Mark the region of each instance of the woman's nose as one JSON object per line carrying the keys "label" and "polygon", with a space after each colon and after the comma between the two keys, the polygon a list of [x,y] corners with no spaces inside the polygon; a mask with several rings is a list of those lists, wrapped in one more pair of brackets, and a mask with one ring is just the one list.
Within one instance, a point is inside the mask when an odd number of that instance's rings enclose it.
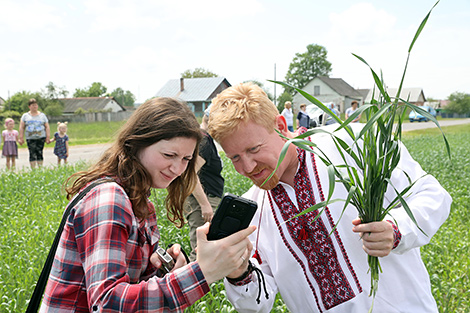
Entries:
{"label": "woman's nose", "polygon": [[171,171],[178,176],[179,176],[186,170],[188,163],[187,161],[183,160],[175,160],[172,164],[170,168]]}

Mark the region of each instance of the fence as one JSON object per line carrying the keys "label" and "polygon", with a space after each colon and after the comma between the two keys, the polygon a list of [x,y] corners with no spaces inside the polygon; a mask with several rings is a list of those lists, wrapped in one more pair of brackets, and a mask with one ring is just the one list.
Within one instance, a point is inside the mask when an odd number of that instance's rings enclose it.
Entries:
{"label": "fence", "polygon": [[452,113],[446,112],[442,112],[442,111],[438,114],[440,114],[442,118],[468,118],[470,117],[470,113],[462,114]]}
{"label": "fence", "polygon": [[132,115],[133,111],[129,111],[111,112],[104,112],[88,113],[73,115],[52,116],[48,116],[49,123],[66,122],[64,121],[78,123],[91,122],[114,121],[119,121],[126,120]]}

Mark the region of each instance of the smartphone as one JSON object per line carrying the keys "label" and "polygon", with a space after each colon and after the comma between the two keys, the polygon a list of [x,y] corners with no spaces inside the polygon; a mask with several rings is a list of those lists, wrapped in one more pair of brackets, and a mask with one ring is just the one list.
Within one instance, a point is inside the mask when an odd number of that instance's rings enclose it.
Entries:
{"label": "smartphone", "polygon": [[173,268],[175,263],[173,258],[162,248],[160,247],[158,247],[156,251],[156,252],[160,259],[162,263],[162,265],[160,268],[163,274],[169,273],[172,269]]}
{"label": "smartphone", "polygon": [[252,200],[228,193],[226,193],[219,204],[212,220],[207,238],[210,240],[215,240],[223,238],[248,227],[257,209],[257,203]]}

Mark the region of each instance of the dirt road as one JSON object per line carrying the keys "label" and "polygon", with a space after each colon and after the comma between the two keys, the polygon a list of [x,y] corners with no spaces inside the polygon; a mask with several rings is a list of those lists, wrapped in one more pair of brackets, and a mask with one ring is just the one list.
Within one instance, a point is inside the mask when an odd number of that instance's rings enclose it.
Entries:
{"label": "dirt road", "polygon": [[[111,145],[109,144],[93,144],[95,145],[70,146],[69,150],[69,154],[68,163],[75,163],[81,160],[86,161],[92,162],[97,160],[102,153]],[[19,156],[16,162],[16,167],[18,170],[30,168],[29,161],[29,153],[25,143],[24,145],[19,147]],[[43,166],[49,167],[57,165],[57,156],[53,155],[53,150],[54,144],[50,144],[45,147],[43,155],[44,159]],[[6,169],[6,162],[5,158],[0,158],[0,170]]]}
{"label": "dirt road", "polygon": [[[111,145],[109,144],[97,144],[95,145],[73,146],[70,147],[68,163],[74,163],[83,160],[92,162],[97,160],[102,153]],[[23,169],[29,169],[29,154],[25,143],[19,150],[19,159],[16,160],[16,166],[18,170]],[[44,150],[44,166],[57,166],[57,158],[53,153],[53,144],[49,144]],[[403,130],[406,131],[429,128],[434,128],[438,126],[431,122],[416,122],[412,123],[403,123]],[[448,120],[440,120],[439,122],[441,127],[462,124],[470,123],[470,119],[462,119],[456,120],[450,119]],[[0,170],[6,169],[6,160],[2,157],[0,160]]]}

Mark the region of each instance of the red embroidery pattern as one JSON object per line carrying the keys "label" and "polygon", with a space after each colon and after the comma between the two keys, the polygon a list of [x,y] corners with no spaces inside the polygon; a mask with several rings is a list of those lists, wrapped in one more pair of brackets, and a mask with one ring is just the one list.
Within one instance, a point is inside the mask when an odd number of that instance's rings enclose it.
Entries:
{"label": "red embroidery pattern", "polygon": [[[325,308],[329,309],[353,298],[355,295],[340,265],[332,240],[328,235],[328,231],[321,219],[311,222],[319,212],[313,211],[285,223],[291,238],[302,252],[308,261],[308,268],[311,274],[315,279],[319,287],[321,296],[321,300]],[[291,202],[284,188],[280,185],[276,186],[272,191],[273,199],[279,208],[283,219],[287,220],[316,203],[313,192],[306,165],[305,156],[305,151],[299,150],[299,155],[300,167],[295,179],[295,191],[299,209]],[[289,249],[296,259],[301,263],[291,248]]]}
{"label": "red embroidery pattern", "polygon": [[[362,286],[361,286],[344,247],[342,240],[337,230],[335,230],[334,235],[341,249],[344,260],[347,264],[350,272],[354,279],[359,292],[362,292]],[[325,201],[325,199],[322,187],[320,181],[317,167],[316,166],[315,155],[312,154],[311,157],[312,161],[312,165],[314,172],[318,190],[319,190],[320,196],[321,201]],[[329,221],[331,227],[333,228],[335,225],[330,211],[327,206],[325,212]]]}

